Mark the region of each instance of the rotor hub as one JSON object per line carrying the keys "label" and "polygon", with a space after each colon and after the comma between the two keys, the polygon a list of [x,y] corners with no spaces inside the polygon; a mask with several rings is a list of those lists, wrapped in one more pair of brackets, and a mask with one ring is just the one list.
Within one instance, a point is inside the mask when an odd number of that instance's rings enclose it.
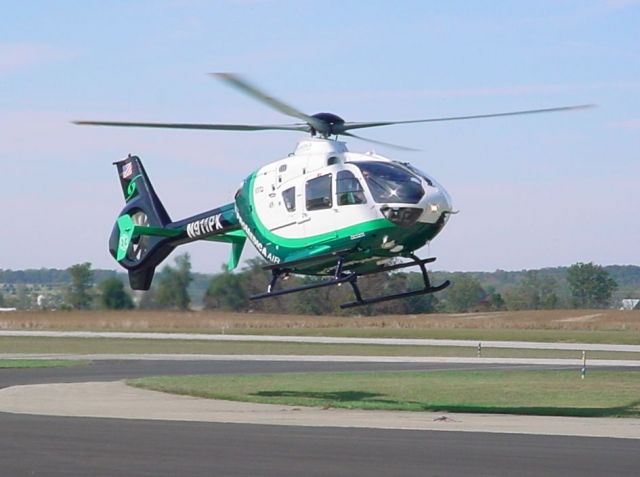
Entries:
{"label": "rotor hub", "polygon": [[339,134],[344,131],[344,127],[345,121],[340,117],[332,113],[322,112],[311,115],[311,117],[316,119],[322,122],[327,127],[323,129],[317,128],[310,124],[311,130],[311,134],[314,135],[317,133],[326,138],[327,137],[334,134]]}

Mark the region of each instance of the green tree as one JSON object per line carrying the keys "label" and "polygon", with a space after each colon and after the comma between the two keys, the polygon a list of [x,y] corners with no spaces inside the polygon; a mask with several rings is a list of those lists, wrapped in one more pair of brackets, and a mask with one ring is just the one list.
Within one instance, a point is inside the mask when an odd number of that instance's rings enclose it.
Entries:
{"label": "green tree", "polygon": [[[248,296],[264,293],[271,278],[271,273],[262,268],[268,263],[261,257],[256,257],[245,261],[246,262],[240,274],[242,288]],[[251,301],[249,305],[251,310],[268,313],[280,313],[285,314],[291,312],[297,294],[291,294],[266,299]],[[286,280],[282,276],[275,288],[277,289],[300,285],[297,277],[293,276]]]}
{"label": "green tree", "polygon": [[93,285],[93,272],[91,269],[91,263],[87,262],[81,264],[77,264],[70,267],[67,270],[71,278],[71,283],[66,292],[66,303],[75,309],[87,309],[91,307],[92,299],[90,292]]}
{"label": "green tree", "polygon": [[[343,303],[351,300],[346,300],[341,297],[343,291],[351,287],[346,285],[342,287],[332,286],[308,290],[282,297],[283,305],[287,309],[289,313],[312,315],[327,315],[337,312],[337,303]],[[293,277],[283,284],[283,288],[286,287],[302,286],[323,281],[327,277],[314,277],[307,276],[300,278]]]}
{"label": "green tree", "polygon": [[532,270],[528,270],[519,284],[509,288],[505,294],[505,299],[507,307],[511,310],[538,309],[553,309],[558,307],[559,299],[555,291],[557,287],[557,282],[553,277],[547,276],[542,276],[538,271]]}
{"label": "green tree", "polygon": [[120,310],[125,309],[131,309],[135,307],[131,296],[127,293],[121,280],[116,277],[111,277],[105,279],[99,283],[98,288],[100,295],[100,303],[103,308]]}
{"label": "green tree", "polygon": [[587,263],[578,262],[570,267],[567,272],[567,280],[570,287],[573,305],[578,308],[600,308],[607,307],[611,301],[611,297],[617,286],[616,281],[611,278],[608,273],[602,266],[596,265],[591,262]]}
{"label": "green tree", "polygon": [[453,279],[450,287],[446,295],[446,310],[452,312],[465,312],[472,311],[477,308],[485,296],[485,292],[476,279],[467,274],[456,274]]}
{"label": "green tree", "polygon": [[159,306],[167,308],[176,308],[180,310],[188,310],[191,300],[188,291],[188,287],[192,280],[190,257],[188,253],[175,257],[175,266],[167,265],[163,270],[159,279],[156,295],[155,297]]}
{"label": "green tree", "polygon": [[[424,295],[419,295],[402,299],[406,305],[406,314],[414,314],[433,313],[435,310],[438,303],[438,299],[437,294],[428,294]],[[421,273],[414,273],[407,273],[407,290],[418,290],[425,286]],[[439,284],[439,282],[431,282],[434,283]]]}
{"label": "green tree", "polygon": [[149,290],[145,291],[141,294],[140,299],[138,303],[138,309],[157,309],[161,308],[157,300],[156,294],[157,290],[157,286],[153,285]]}
{"label": "green tree", "polygon": [[16,287],[16,307],[21,310],[31,309],[33,304],[32,297],[30,293],[29,286],[25,284],[18,284]]}
{"label": "green tree", "polygon": [[212,309],[219,309],[236,311],[247,310],[249,301],[247,294],[243,286],[243,281],[241,276],[230,272],[226,270],[226,266],[223,266],[224,271],[214,276],[211,280],[204,296],[204,302],[205,308]]}
{"label": "green tree", "polygon": [[506,304],[504,299],[501,294],[497,292],[494,286],[488,286],[486,290],[487,296],[486,300],[491,310],[496,311],[501,311],[506,309]]}
{"label": "green tree", "polygon": [[[400,272],[396,273],[382,273],[365,276],[358,280],[363,296],[367,298],[374,298],[378,296],[389,296],[417,290],[424,288],[424,282],[421,273],[407,273]],[[391,300],[368,306],[362,308],[362,313],[367,315],[388,314],[409,314],[426,313],[434,311],[436,300],[434,295],[418,295],[399,299]],[[346,301],[353,301],[353,295],[350,287],[344,288],[348,293]],[[355,313],[361,313],[361,309],[355,309]]]}

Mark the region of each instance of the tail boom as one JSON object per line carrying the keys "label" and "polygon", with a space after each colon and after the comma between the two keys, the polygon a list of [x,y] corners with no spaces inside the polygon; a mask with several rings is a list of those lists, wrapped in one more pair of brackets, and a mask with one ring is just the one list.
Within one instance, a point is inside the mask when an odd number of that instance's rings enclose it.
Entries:
{"label": "tail boom", "polygon": [[117,167],[126,203],[115,224],[109,241],[111,254],[121,266],[128,270],[131,287],[135,289],[148,290],[151,284],[155,269],[177,246],[199,240],[206,240],[230,243],[232,247],[228,265],[231,270],[237,266],[246,238],[236,214],[233,202],[173,223],[152,186],[139,158],[131,155],[126,159],[115,163]]}

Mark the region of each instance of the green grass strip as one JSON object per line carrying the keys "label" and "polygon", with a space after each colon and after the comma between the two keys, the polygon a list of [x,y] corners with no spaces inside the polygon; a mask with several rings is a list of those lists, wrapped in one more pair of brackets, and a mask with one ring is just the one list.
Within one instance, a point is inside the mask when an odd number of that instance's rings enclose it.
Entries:
{"label": "green grass strip", "polygon": [[640,372],[628,371],[589,371],[585,380],[580,379],[580,371],[475,371],[305,373],[259,375],[163,377],[146,378],[128,381],[133,386],[160,391],[199,397],[272,404],[334,408],[415,411],[492,413],[596,417],[609,416],[640,417]]}
{"label": "green grass strip", "polygon": [[90,361],[74,360],[39,360],[31,359],[33,360],[25,359],[7,359],[3,360],[0,360],[0,369],[27,368],[38,368],[61,367],[66,367],[88,365]]}
{"label": "green grass strip", "polygon": [[[173,354],[250,355],[335,355],[360,356],[472,357],[477,357],[477,347],[412,346],[376,345],[287,343],[279,342],[227,342],[175,340],[154,340],[86,338],[0,337],[0,353],[77,354],[148,354],[161,353]],[[557,358],[580,359],[582,355],[580,351],[562,350],[490,348],[482,348],[482,357],[491,358]],[[589,351],[587,354],[588,360],[599,359],[637,360],[640,366],[640,352],[623,352]]]}

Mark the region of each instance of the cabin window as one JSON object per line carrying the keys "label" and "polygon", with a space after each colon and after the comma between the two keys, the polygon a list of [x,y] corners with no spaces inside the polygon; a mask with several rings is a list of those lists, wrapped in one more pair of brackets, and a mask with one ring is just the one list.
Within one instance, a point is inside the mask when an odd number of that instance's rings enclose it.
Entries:
{"label": "cabin window", "polygon": [[285,164],[279,166],[278,172],[282,173],[286,171],[287,169],[287,165]]}
{"label": "cabin window", "polygon": [[292,187],[287,189],[282,192],[283,201],[286,208],[289,212],[291,212],[295,211],[295,187]]}
{"label": "cabin window", "polygon": [[356,178],[352,172],[345,170],[338,172],[336,182],[336,189],[337,203],[339,206],[361,204],[366,203],[366,199],[360,181]]}
{"label": "cabin window", "polygon": [[330,208],[332,207],[332,192],[331,187],[332,177],[330,173],[310,180],[306,182],[306,207],[308,211]]}

